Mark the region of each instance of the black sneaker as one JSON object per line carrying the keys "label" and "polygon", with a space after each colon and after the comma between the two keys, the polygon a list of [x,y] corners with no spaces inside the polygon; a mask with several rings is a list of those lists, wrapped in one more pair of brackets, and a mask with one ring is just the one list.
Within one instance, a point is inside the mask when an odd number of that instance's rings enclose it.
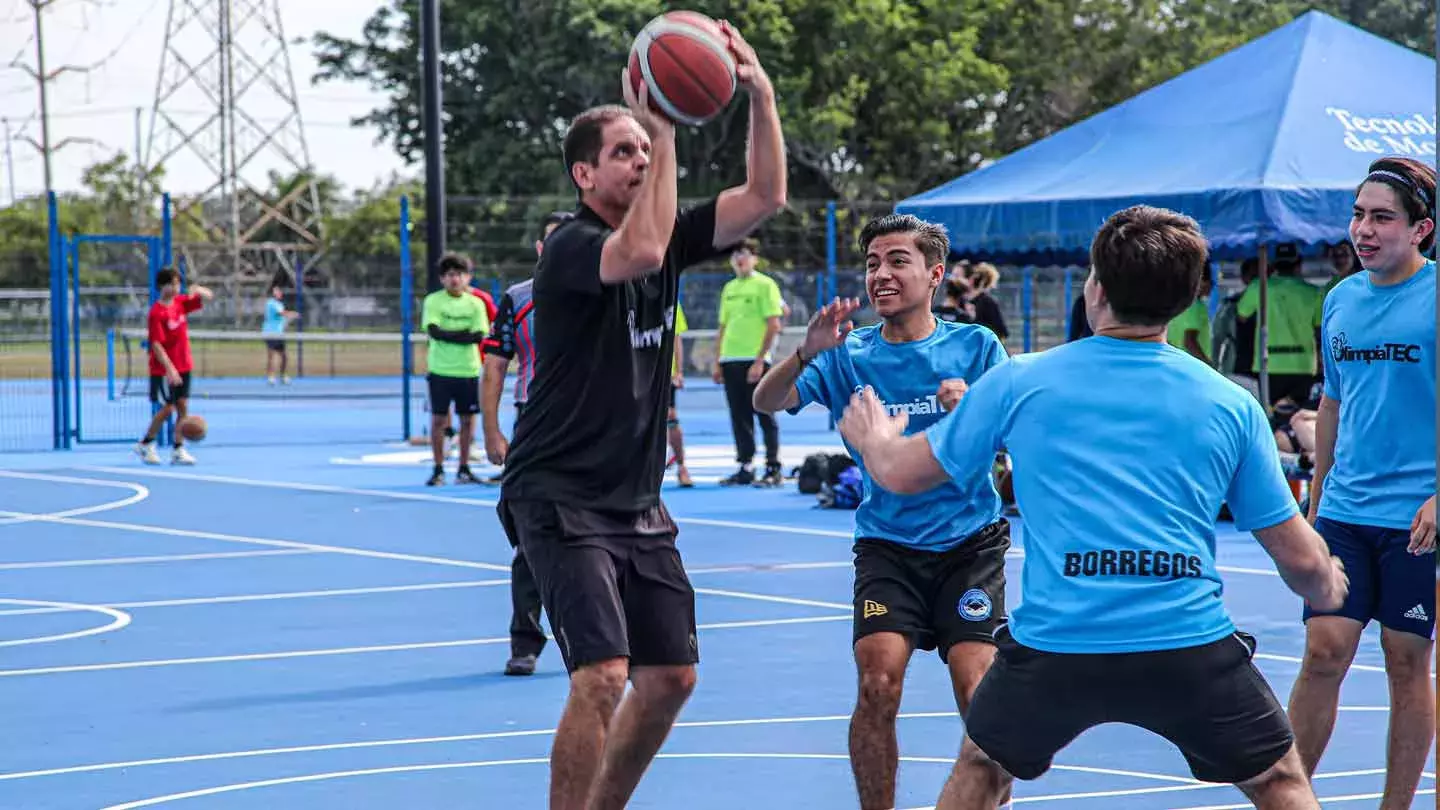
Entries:
{"label": "black sneaker", "polygon": [[504,674],[508,676],[529,676],[534,674],[537,662],[537,656],[533,654],[521,656],[514,656],[509,659],[505,668]]}
{"label": "black sneaker", "polygon": [[445,477],[443,469],[437,467],[426,482],[426,486],[441,486],[445,484]]}
{"label": "black sneaker", "polygon": [[755,482],[755,486],[768,487],[777,487],[782,486],[784,481],[781,469],[779,465],[767,465],[765,473],[759,480]]}
{"label": "black sneaker", "polygon": [[479,479],[467,468],[463,467],[457,471],[456,479],[456,483],[461,484],[476,484],[480,483]]}
{"label": "black sneaker", "polygon": [[741,466],[735,473],[719,482],[720,486],[745,486],[753,484],[755,480],[754,472],[747,466]]}

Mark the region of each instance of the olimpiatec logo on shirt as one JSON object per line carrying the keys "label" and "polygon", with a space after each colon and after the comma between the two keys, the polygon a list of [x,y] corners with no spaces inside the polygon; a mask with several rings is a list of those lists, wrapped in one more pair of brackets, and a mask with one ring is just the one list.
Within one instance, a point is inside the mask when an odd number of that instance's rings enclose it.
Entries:
{"label": "olimpiatec logo on shirt", "polygon": [[1391,343],[1382,343],[1370,348],[1356,348],[1351,346],[1345,333],[1341,332],[1331,337],[1330,348],[1332,359],[1338,363],[1364,363],[1368,365],[1375,362],[1388,362],[1418,364],[1422,362],[1421,346],[1417,344]]}
{"label": "olimpiatec logo on shirt", "polygon": [[[932,415],[944,413],[935,394],[917,398],[908,402],[894,403],[882,402],[891,416],[897,416],[903,413],[909,415]],[[853,390],[858,393],[863,390],[864,385],[856,385]]]}

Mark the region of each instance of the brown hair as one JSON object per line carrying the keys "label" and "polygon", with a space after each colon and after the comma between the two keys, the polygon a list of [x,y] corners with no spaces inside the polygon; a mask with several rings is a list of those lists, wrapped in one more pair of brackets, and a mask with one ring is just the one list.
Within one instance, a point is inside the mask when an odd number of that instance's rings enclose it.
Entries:
{"label": "brown hair", "polygon": [[[1412,226],[1424,219],[1435,219],[1436,169],[1416,159],[1399,157],[1386,157],[1375,161],[1368,167],[1369,174],[1357,189],[1356,194],[1367,182],[1378,182],[1393,188]],[[1428,253],[1436,241],[1434,228],[1419,245],[1420,253]]]}
{"label": "brown hair", "polygon": [[1092,244],[1091,259],[1095,274],[1118,320],[1129,324],[1155,326],[1167,324],[1195,301],[1208,259],[1208,246],[1198,224],[1190,217],[1165,209],[1136,205],[1113,214],[1099,230]]}
{"label": "brown hair", "polygon": [[908,233],[912,235],[928,266],[944,263],[949,253],[948,235],[942,226],[922,220],[912,215],[889,214],[870,221],[863,227],[858,240],[862,252],[868,251],[869,244],[880,236],[898,233]]}
{"label": "brown hair", "polygon": [[627,107],[611,104],[590,108],[574,118],[568,128],[563,141],[562,154],[567,177],[575,184],[573,166],[580,162],[598,165],[604,142],[603,131],[610,123],[623,117],[633,117]]}

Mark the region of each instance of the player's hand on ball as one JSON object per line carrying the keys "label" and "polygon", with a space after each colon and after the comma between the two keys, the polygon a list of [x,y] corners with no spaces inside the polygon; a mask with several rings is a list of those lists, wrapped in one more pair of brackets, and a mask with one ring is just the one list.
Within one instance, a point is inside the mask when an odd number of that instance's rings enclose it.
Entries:
{"label": "player's hand on ball", "polygon": [[810,320],[801,350],[806,359],[812,359],[822,353],[842,344],[854,325],[848,318],[861,307],[857,298],[835,299],[815,313]]}
{"label": "player's hand on ball", "polygon": [[871,387],[867,386],[853,394],[838,426],[844,438],[864,456],[865,448],[876,442],[890,441],[901,437],[909,419],[903,410],[893,416],[878,398]]}
{"label": "player's hand on ball", "polygon": [[650,102],[648,84],[643,81],[638,82],[638,89],[630,82],[628,68],[622,70],[621,82],[623,97],[628,109],[652,139],[664,136],[674,137],[674,124],[653,108]]}
{"label": "player's hand on ball", "polygon": [[1436,499],[1433,495],[1420,508],[1412,521],[1410,533],[1411,539],[1408,549],[1410,553],[1417,555],[1424,554],[1435,550],[1436,538]]}
{"label": "player's hand on ball", "polygon": [[773,87],[754,50],[728,21],[721,21],[720,26],[726,37],[726,45],[735,61],[736,67],[735,72],[737,83],[751,93],[768,94],[773,96]]}
{"label": "player's hand on ball", "polygon": [[937,398],[943,409],[948,412],[953,411],[968,390],[968,385],[964,379],[956,378],[944,380],[937,391]]}

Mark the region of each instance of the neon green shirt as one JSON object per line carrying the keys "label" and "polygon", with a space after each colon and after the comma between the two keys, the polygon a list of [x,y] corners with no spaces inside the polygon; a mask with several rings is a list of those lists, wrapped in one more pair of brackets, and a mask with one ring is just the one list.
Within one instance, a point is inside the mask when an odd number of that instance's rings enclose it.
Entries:
{"label": "neon green shirt", "polygon": [[[1321,289],[1299,278],[1275,275],[1270,277],[1268,286],[1269,374],[1314,374],[1316,370],[1315,330],[1319,327],[1321,310],[1324,294]],[[1247,287],[1237,304],[1237,317],[1250,318],[1257,315],[1259,304],[1259,285],[1257,280]],[[1261,347],[1257,331],[1256,347],[1252,370],[1258,373]]]}
{"label": "neon green shirt", "polygon": [[[442,288],[426,296],[423,302],[421,328],[426,332],[432,324],[445,331],[470,332],[488,332],[490,327],[488,315],[481,299],[467,292],[455,297]],[[478,344],[468,345],[451,343],[431,338],[428,342],[427,365],[429,373],[447,377],[471,378],[480,376],[480,353]]]}
{"label": "neon green shirt", "polygon": [[1167,340],[1170,344],[1182,350],[1187,350],[1185,344],[1185,333],[1190,330],[1197,330],[1199,345],[1208,356],[1211,349],[1211,327],[1207,303],[1202,299],[1197,299],[1192,305],[1179,315],[1169,324]]}
{"label": "neon green shirt", "polygon": [[765,337],[768,319],[781,316],[783,312],[781,292],[774,279],[755,271],[748,277],[735,277],[722,288],[719,321],[724,330],[718,356],[721,361],[757,359]]}
{"label": "neon green shirt", "polygon": [[675,316],[675,323],[674,327],[676,352],[672,355],[672,377],[680,374],[679,359],[680,336],[688,331],[688,325],[682,308],[677,302]]}

